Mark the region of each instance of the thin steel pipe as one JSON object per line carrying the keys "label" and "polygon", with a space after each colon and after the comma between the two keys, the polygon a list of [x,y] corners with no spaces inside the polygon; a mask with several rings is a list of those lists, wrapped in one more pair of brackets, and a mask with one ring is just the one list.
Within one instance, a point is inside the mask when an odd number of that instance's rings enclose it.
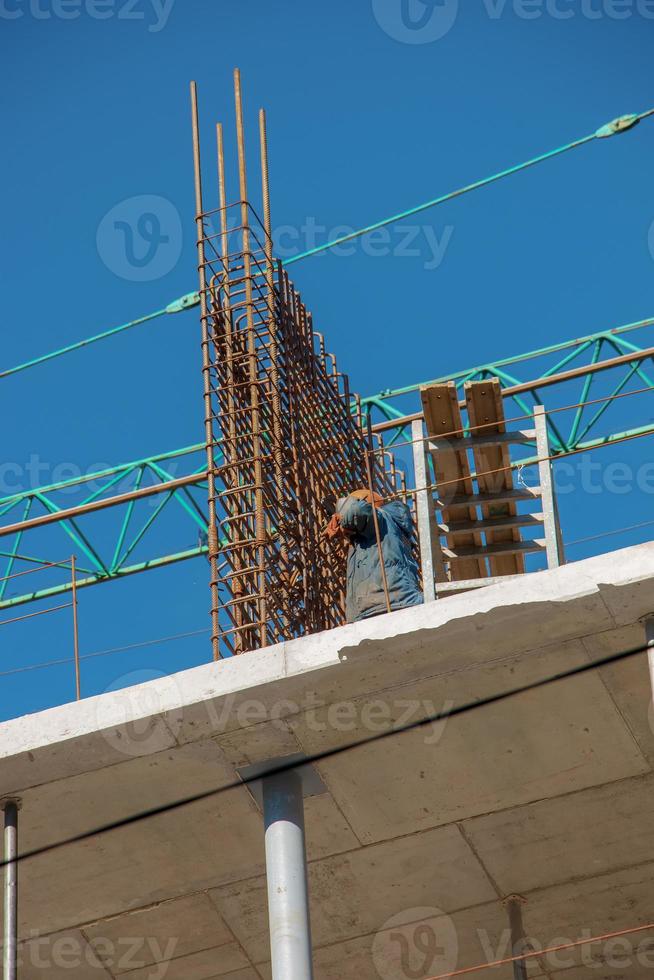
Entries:
{"label": "thin steel pipe", "polygon": [[66,608],[70,607],[73,603],[65,603],[29,614],[20,617],[16,617],[8,620],[4,620],[0,621],[0,626],[11,624],[29,619]]}
{"label": "thin steel pipe", "polygon": [[[373,449],[371,445],[369,451],[365,453],[366,468],[371,504],[373,521],[380,564],[380,568],[387,610],[389,614],[392,610],[383,551],[383,547],[375,499],[374,483],[370,455]],[[368,433],[370,442],[372,445],[372,435],[370,427],[370,419],[368,416]]]}
{"label": "thin steel pipe", "polygon": [[81,677],[79,647],[78,612],[77,584],[76,565],[76,557],[74,554],[71,558],[72,611],[73,609],[73,636],[75,675],[76,699],[81,701]]}
{"label": "thin steel pipe", "polygon": [[[66,567],[70,563],[68,562],[52,562],[38,563],[35,567],[8,575],[0,578],[0,582],[7,581],[53,567]],[[25,560],[18,556],[14,556],[20,560]]]}
{"label": "thin steel pipe", "polygon": [[3,967],[3,980],[17,980],[18,972],[18,827],[18,811],[21,803],[15,799],[6,799],[2,804],[4,815],[4,918]]}

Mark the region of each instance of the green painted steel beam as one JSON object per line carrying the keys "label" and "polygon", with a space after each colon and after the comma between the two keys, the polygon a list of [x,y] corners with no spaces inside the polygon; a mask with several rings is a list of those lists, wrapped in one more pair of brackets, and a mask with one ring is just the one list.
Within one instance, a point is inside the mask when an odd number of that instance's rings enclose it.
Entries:
{"label": "green painted steel beam", "polygon": [[[118,569],[111,574],[96,574],[76,580],[76,589],[82,589],[108,581],[125,578],[143,572],[177,563],[202,556],[207,554],[208,550],[205,545],[192,549],[151,559],[140,563]],[[72,591],[72,581],[39,590],[0,601],[0,609],[11,608],[41,599],[49,598]]]}
{"label": "green painted steel beam", "polygon": [[[606,338],[649,327],[654,325],[654,317],[630,323],[607,331],[599,331],[576,339],[565,341],[521,354],[480,365],[474,368],[451,373],[431,380],[396,389],[386,389],[370,397],[386,399],[392,398],[418,391],[425,386],[464,378],[465,376],[488,371],[495,373],[498,368],[542,357],[575,347],[586,347],[601,338]],[[558,370],[576,356],[576,352],[556,366]],[[640,348],[634,347],[632,349],[637,352]]]}
{"label": "green painted steel beam", "polygon": [[[95,534],[83,534],[75,520],[62,521],[58,524],[73,546],[88,558],[93,570],[84,569],[84,578],[79,580],[81,588],[117,579],[205,553],[207,548],[194,549],[127,565],[128,560],[169,505],[197,530],[206,531],[206,518],[200,505],[189,487],[165,494],[152,512],[139,524],[135,523],[136,501],[121,504],[124,512],[103,559],[106,543],[100,548]],[[52,514],[58,512],[57,494],[77,487],[81,490],[82,504],[98,500],[112,488],[123,481],[138,489],[142,487],[146,472],[165,482],[172,478],[170,461],[187,458],[184,468],[195,474],[203,472],[204,460],[198,467],[192,458],[205,450],[202,443],[195,444],[95,471],[57,483],[0,497],[0,517],[16,508],[21,512],[39,504]],[[635,373],[649,381],[638,361],[641,349],[619,338],[621,334],[654,325],[653,318],[604,331],[449,375],[436,381],[453,380],[460,389],[467,380],[497,378],[504,389],[521,383],[511,366],[536,358],[563,353],[540,377],[551,377],[585,354],[589,368],[599,361],[603,346],[607,344],[622,353],[634,353],[634,361],[625,366],[624,374],[613,388],[613,394],[620,394]],[[624,438],[625,432],[594,440],[589,436],[611,403],[607,402],[586,420],[582,411],[576,413],[569,435],[562,433],[552,418],[548,418],[554,454],[560,454],[576,448],[588,449]],[[387,399],[419,390],[420,384],[361,399],[365,411],[378,411],[385,420],[399,422],[391,437],[392,442],[402,438],[402,413]],[[0,582],[0,608],[24,603],[69,591],[70,583],[7,599],[8,582]],[[22,558],[18,553],[23,535],[13,536],[9,552],[0,555],[5,565],[4,575],[10,575]],[[509,396],[524,415],[530,415],[533,406],[529,402],[541,403],[537,387],[531,391]],[[580,402],[590,394],[592,375],[582,373],[578,380],[582,386]],[[647,434],[653,430],[645,426],[642,430],[630,430],[630,434]],[[516,465],[529,465],[530,459],[518,461]]]}

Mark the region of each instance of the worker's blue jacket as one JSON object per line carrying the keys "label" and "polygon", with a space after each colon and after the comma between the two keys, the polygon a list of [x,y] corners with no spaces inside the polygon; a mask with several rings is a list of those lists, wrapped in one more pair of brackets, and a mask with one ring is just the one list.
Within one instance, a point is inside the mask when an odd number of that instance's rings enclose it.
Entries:
{"label": "worker's blue jacket", "polygon": [[[349,623],[385,613],[387,609],[372,510],[370,503],[351,497],[338,501],[337,509],[342,527],[349,532],[354,532],[350,540],[347,568],[346,617]],[[419,588],[418,568],[411,551],[410,538],[413,523],[408,508],[397,500],[377,508],[378,521],[391,608],[395,610],[423,603],[423,596]]]}

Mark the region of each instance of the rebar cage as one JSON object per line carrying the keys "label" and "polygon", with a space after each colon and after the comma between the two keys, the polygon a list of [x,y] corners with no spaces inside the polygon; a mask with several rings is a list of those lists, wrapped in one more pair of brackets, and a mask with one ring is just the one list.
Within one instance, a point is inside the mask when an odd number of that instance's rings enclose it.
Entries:
{"label": "rebar cage", "polygon": [[209,502],[209,556],[211,567],[213,657],[231,656],[344,623],[345,552],[328,541],[323,532],[329,520],[330,502],[361,486],[385,496],[405,495],[404,475],[397,470],[393,457],[365,425],[358,396],[351,394],[347,377],[339,371],[300,296],[279,261],[274,260],[270,218],[265,113],[259,112],[263,213],[262,219],[248,201],[239,72],[235,73],[240,201],[226,205],[222,127],[217,127],[219,207],[211,211],[203,210],[196,86],[192,88],[198,247]]}

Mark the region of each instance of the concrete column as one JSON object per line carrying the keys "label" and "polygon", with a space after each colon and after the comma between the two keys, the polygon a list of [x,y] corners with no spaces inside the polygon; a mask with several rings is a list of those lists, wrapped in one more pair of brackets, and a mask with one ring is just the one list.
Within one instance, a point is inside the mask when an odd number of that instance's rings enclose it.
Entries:
{"label": "concrete column", "polygon": [[313,973],[304,822],[302,779],[296,769],[263,778],[263,792],[269,921],[273,980],[312,980]]}
{"label": "concrete column", "polygon": [[4,812],[4,845],[3,856],[6,863],[4,870],[4,893],[3,980],[17,980],[18,905],[18,869],[16,861],[18,850],[18,817],[19,801],[12,799],[1,801],[0,806]]}

